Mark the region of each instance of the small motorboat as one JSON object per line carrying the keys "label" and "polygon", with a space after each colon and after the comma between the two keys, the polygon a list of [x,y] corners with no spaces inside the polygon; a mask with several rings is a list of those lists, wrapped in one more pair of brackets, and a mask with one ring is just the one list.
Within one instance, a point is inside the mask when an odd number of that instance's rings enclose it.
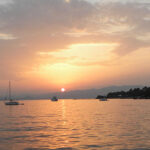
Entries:
{"label": "small motorboat", "polygon": [[105,97],[103,98],[98,99],[101,101],[107,101],[107,98]]}
{"label": "small motorboat", "polygon": [[55,96],[54,95],[51,99],[51,101],[58,101],[58,98]]}

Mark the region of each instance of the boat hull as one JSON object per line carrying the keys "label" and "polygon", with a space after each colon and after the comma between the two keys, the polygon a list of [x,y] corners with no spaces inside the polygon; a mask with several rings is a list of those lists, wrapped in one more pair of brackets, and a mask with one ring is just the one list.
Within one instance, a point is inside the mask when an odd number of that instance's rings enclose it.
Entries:
{"label": "boat hull", "polygon": [[58,99],[51,99],[51,101],[58,101]]}
{"label": "boat hull", "polygon": [[59,101],[57,100],[50,100],[53,101]]}
{"label": "boat hull", "polygon": [[5,102],[5,105],[19,105],[19,102]]}
{"label": "boat hull", "polygon": [[101,101],[107,101],[107,98],[100,98],[102,99],[98,99]]}

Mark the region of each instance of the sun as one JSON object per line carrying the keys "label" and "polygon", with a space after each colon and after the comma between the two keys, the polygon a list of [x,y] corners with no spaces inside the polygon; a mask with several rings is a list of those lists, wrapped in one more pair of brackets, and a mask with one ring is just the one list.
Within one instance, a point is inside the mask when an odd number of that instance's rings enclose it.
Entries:
{"label": "sun", "polygon": [[65,92],[67,90],[65,88],[61,88],[61,92]]}

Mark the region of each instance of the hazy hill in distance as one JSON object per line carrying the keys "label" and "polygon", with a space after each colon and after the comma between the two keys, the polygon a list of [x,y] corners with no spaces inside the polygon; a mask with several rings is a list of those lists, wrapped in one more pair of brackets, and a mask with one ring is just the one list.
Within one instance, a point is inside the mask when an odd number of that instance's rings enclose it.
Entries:
{"label": "hazy hill in distance", "polygon": [[136,85],[138,86],[132,85],[126,85],[124,86],[112,86],[99,89],[94,89],[80,90],[70,91],[65,93],[61,93],[61,95],[58,93],[56,93],[56,95],[60,95],[60,97],[65,98],[84,98],[82,99],[89,98],[96,98],[98,94],[99,95],[106,95],[110,92],[115,92],[124,90],[122,91],[126,91],[132,88],[140,88],[144,86],[140,86]]}
{"label": "hazy hill in distance", "polygon": [[[126,91],[127,91],[132,88],[141,88],[145,86],[135,85],[124,85],[122,86],[111,86],[99,89],[89,89],[81,90],[67,91],[63,93],[59,92],[54,93],[50,92],[48,94],[48,92],[40,94],[39,93],[38,91],[33,93],[32,92],[30,93],[21,93],[17,94],[19,93],[13,95],[13,98],[16,99],[20,100],[23,99],[27,100],[36,99],[34,100],[39,99],[49,99],[54,96],[57,96],[58,98],[67,99],[93,99],[97,97],[97,95],[106,95],[111,92]],[[0,98],[0,100],[4,100],[4,96],[1,95]]]}
{"label": "hazy hill in distance", "polygon": [[125,85],[123,86],[111,86],[99,89],[90,89],[80,90],[68,91],[67,93],[67,91],[63,93],[59,92],[54,93],[48,92],[50,93],[36,94],[20,95],[15,98],[18,99],[49,99],[55,95],[59,97],[57,98],[70,99],[87,99],[85,98],[89,99],[96,98],[98,94],[99,95],[105,95],[109,93],[110,92],[124,91],[126,91],[132,88],[140,88],[144,86],[134,85]]}

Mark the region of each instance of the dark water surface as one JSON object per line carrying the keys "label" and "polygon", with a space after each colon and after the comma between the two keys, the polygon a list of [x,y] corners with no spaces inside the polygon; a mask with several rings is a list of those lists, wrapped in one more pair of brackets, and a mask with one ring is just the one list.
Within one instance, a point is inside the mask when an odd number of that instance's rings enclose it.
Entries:
{"label": "dark water surface", "polygon": [[52,102],[49,100],[36,100],[32,101],[22,101],[25,105],[13,106],[5,106],[3,101],[0,102],[0,150],[146,150],[150,149],[150,100],[110,100],[106,102],[95,100],[61,100],[57,102]]}

